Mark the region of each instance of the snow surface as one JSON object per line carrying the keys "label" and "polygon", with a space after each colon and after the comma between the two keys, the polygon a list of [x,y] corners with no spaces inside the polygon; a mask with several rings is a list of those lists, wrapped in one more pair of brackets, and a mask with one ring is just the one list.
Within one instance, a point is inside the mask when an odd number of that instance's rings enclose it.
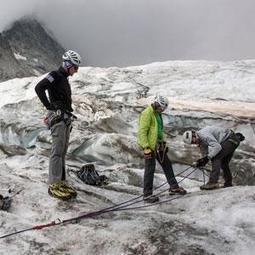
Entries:
{"label": "snow surface", "polygon": [[[201,173],[197,171],[182,181],[182,176],[178,177],[181,185],[189,191],[188,195],[162,204],[138,209],[107,213],[72,224],[57,226],[40,230],[27,232],[4,239],[0,239],[0,254],[107,254],[112,255],[151,254],[254,254],[255,225],[254,221],[255,207],[255,190],[253,186],[255,182],[254,173],[255,140],[254,133],[255,99],[255,60],[233,62],[173,61],[126,68],[102,68],[82,67],[76,75],[70,79],[72,85],[74,110],[79,119],[74,124],[67,159],[67,168],[75,170],[87,162],[94,162],[100,174],[105,174],[109,179],[109,185],[102,187],[87,186],[77,179],[72,171],[68,171],[68,180],[78,191],[77,199],[70,202],[60,201],[50,197],[47,193],[48,161],[51,138],[49,132],[42,124],[42,119],[45,112],[34,91],[35,84],[42,78],[33,77],[6,81],[0,84],[0,114],[1,118],[0,147],[0,189],[24,190],[13,198],[13,203],[9,212],[0,211],[1,223],[0,235],[41,224],[49,223],[57,218],[66,219],[113,205],[142,194],[143,162],[141,152],[136,143],[136,131],[138,114],[152,99],[155,94],[163,94],[169,98],[170,106],[164,114],[168,142],[170,147],[169,157],[173,160],[176,174],[183,170],[188,169],[184,176],[194,169],[187,166],[199,157],[199,150],[182,145],[181,134],[185,128],[199,128],[209,124],[223,125],[242,132],[246,136],[246,140],[239,148],[234,159],[235,181],[241,185],[209,192],[199,191],[199,186],[204,182]],[[154,183],[155,187],[166,182],[161,170],[158,166]],[[169,200],[166,185],[159,189],[163,192],[160,197],[160,201]],[[131,207],[145,205],[142,201]],[[8,195],[7,191],[1,190],[1,194]]]}
{"label": "snow surface", "polygon": [[26,62],[27,58],[23,56],[18,53],[14,53],[15,58],[18,60],[25,60]]}

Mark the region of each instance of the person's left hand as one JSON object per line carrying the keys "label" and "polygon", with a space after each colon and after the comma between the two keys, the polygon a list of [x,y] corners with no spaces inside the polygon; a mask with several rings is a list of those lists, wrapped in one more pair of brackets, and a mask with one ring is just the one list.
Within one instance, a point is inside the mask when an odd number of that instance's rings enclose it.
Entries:
{"label": "person's left hand", "polygon": [[147,159],[151,159],[152,157],[152,150],[149,148],[145,148],[144,151],[144,158]]}
{"label": "person's left hand", "polygon": [[203,167],[208,163],[209,159],[208,156],[205,156],[205,157],[198,159],[196,163],[196,167],[201,168],[199,167]]}

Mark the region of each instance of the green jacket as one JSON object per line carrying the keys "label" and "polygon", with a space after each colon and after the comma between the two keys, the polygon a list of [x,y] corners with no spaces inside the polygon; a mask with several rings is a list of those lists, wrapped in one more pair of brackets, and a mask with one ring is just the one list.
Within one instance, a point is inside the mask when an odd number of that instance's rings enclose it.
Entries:
{"label": "green jacket", "polygon": [[152,150],[155,151],[157,142],[158,134],[158,125],[155,113],[151,105],[150,105],[140,114],[139,118],[138,129],[138,134],[137,141],[138,143],[143,149],[148,147]]}

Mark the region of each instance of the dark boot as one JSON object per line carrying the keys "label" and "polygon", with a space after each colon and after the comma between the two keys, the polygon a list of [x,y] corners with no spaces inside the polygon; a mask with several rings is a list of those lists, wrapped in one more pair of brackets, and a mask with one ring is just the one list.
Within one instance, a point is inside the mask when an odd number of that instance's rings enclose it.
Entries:
{"label": "dark boot", "polygon": [[148,203],[154,203],[159,201],[159,197],[158,197],[154,195],[147,195],[149,196],[144,196],[143,200]]}
{"label": "dark boot", "polygon": [[209,190],[218,189],[219,188],[219,184],[217,183],[213,183],[209,181],[209,182],[204,185],[200,186],[200,189],[203,190]]}
{"label": "dark boot", "polygon": [[223,187],[225,188],[230,187],[234,186],[232,185],[234,184],[225,182]]}
{"label": "dark boot", "polygon": [[187,192],[184,188],[180,187],[172,187],[174,188],[170,188],[169,191],[169,195],[179,195],[177,194],[182,195],[188,194],[187,193]]}

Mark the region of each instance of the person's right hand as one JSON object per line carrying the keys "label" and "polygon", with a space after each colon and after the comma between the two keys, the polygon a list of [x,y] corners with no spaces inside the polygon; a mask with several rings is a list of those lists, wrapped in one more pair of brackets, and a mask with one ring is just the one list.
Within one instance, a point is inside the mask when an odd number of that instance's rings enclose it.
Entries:
{"label": "person's right hand", "polygon": [[145,148],[144,151],[144,158],[147,159],[153,158],[152,157],[152,150],[149,148]]}
{"label": "person's right hand", "polygon": [[196,167],[200,168],[205,166],[209,161],[209,159],[206,155],[205,157],[198,159],[196,163]]}

